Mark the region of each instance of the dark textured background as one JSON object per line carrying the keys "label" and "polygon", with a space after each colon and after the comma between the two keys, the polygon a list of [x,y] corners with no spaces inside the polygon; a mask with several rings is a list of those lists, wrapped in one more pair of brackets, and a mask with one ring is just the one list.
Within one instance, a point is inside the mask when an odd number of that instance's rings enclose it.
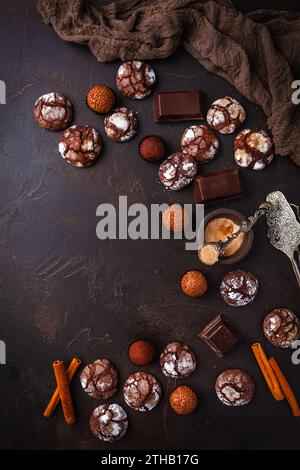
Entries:
{"label": "dark textured background", "polygon": [[[184,449],[299,448],[299,421],[291,416],[287,403],[276,403],[268,391],[249,348],[252,341],[261,340],[269,353],[275,354],[300,398],[299,367],[291,365],[290,351],[282,351],[267,344],[262,335],[261,322],[265,313],[278,306],[285,306],[300,314],[299,291],[287,259],[268,244],[263,220],[256,228],[253,249],[247,258],[234,267],[248,269],[259,277],[260,291],[253,305],[239,309],[228,308],[221,300],[218,291],[220,281],[229,268],[223,265],[204,270],[209,282],[209,292],[204,298],[195,300],[184,297],[179,288],[179,281],[183,272],[191,268],[200,268],[196,254],[185,251],[182,241],[99,241],[96,237],[96,207],[103,202],[117,203],[119,194],[126,195],[132,202],[192,202],[192,188],[176,193],[166,192],[157,180],[158,165],[144,162],[137,154],[138,140],[145,133],[158,133],[166,139],[170,153],[178,148],[185,123],[158,125],[153,122],[151,97],[139,103],[120,98],[121,102],[137,111],[140,125],[140,134],[128,143],[117,145],[104,136],[102,118],[88,110],[85,104],[85,92],[96,83],[103,83],[115,88],[114,80],[118,64],[99,64],[86,47],[64,42],[48,27],[43,24],[32,0],[0,0],[0,78],[6,81],[8,89],[7,106],[0,106],[0,201],[1,264],[0,269],[0,338],[7,342],[7,366],[0,366],[0,447],[13,449],[111,449],[91,436],[88,424],[90,412],[100,403],[81,391],[78,376],[71,386],[79,422],[73,426],[66,426],[60,409],[50,421],[41,415],[54,387],[51,362],[59,357],[68,362],[73,354],[79,356],[85,364],[99,357],[111,358],[120,372],[120,388],[128,374],[137,370],[126,358],[127,345],[135,337],[148,337],[156,346],[157,353],[169,342],[177,339],[185,341],[194,349],[198,359],[198,369],[185,382],[193,387],[199,395],[199,407],[195,413],[186,417],[176,416],[167,405],[167,397],[174,384],[161,375],[157,361],[145,369],[159,376],[164,394],[161,404],[150,414],[136,413],[126,407],[130,419],[129,433],[112,449]],[[72,168],[63,161],[57,151],[58,134],[41,130],[31,115],[36,97],[54,90],[60,91],[73,101],[76,111],[75,122],[97,127],[104,138],[105,148],[98,162],[87,170]],[[152,62],[159,78],[158,88],[162,90],[201,88],[205,95],[204,108],[215,99],[227,94],[237,97],[247,109],[246,126],[265,126],[264,116],[260,109],[246,101],[225,81],[207,72],[181,49],[170,59]],[[247,193],[244,198],[225,204],[246,214],[252,213],[269,191],[282,190],[291,202],[299,203],[299,169],[290,160],[277,157],[268,168],[260,172],[242,171]],[[232,367],[242,367],[251,373],[256,383],[256,396],[249,406],[234,409],[221,405],[214,392],[214,382],[219,372]],[[195,339],[195,335],[216,312],[224,313],[244,337],[243,341],[226,359],[219,359]],[[213,162],[202,169],[206,172],[234,166],[232,155],[233,136],[219,136],[222,149]],[[268,6],[270,1],[237,2],[253,8]],[[272,5],[295,8],[296,2],[277,2]],[[124,405],[120,391],[114,400]]]}

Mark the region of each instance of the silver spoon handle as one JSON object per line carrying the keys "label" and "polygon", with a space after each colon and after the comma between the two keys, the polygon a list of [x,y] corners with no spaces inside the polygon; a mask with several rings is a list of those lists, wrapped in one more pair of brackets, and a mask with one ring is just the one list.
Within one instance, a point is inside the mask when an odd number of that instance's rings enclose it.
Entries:
{"label": "silver spoon handle", "polygon": [[216,243],[219,245],[219,250],[223,250],[226,247],[242,233],[245,233],[251,230],[254,225],[255,225],[259,218],[266,214],[270,209],[273,206],[269,203],[265,202],[260,205],[258,210],[255,212],[253,216],[249,216],[246,220],[241,223],[240,229],[224,242],[220,241]]}
{"label": "silver spoon handle", "polygon": [[256,223],[260,217],[264,216],[268,212],[269,212],[273,205],[267,202],[265,202],[261,204],[260,205],[258,209],[254,214],[253,216],[249,216],[241,225],[241,231],[242,231],[246,232],[251,230],[252,228]]}

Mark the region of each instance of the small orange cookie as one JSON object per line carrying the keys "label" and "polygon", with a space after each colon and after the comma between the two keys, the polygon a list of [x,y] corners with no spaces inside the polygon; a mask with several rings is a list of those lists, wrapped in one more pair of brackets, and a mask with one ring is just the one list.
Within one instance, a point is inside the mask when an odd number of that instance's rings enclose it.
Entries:
{"label": "small orange cookie", "polygon": [[90,109],[98,113],[108,113],[112,108],[115,102],[115,95],[113,91],[109,87],[102,85],[97,85],[90,89],[87,95],[87,103]]}
{"label": "small orange cookie", "polygon": [[197,397],[194,391],[190,387],[186,386],[179,386],[172,392],[169,398],[169,402],[172,409],[178,414],[182,415],[186,415],[192,412],[197,407],[198,401]]}
{"label": "small orange cookie", "polygon": [[207,280],[203,273],[197,270],[192,270],[194,271],[189,271],[184,274],[181,279],[181,288],[184,293],[190,297],[200,297],[205,294],[208,288]]}

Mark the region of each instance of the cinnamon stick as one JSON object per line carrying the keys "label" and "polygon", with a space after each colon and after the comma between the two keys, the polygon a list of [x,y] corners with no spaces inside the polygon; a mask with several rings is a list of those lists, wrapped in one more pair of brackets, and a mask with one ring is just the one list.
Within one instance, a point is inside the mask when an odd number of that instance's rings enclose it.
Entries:
{"label": "cinnamon stick", "polygon": [[76,419],[75,418],[75,414],[72,400],[67,377],[63,361],[58,360],[53,363],[53,367],[57,384],[58,390],[62,405],[65,420],[67,424],[71,424],[75,423]]}
{"label": "cinnamon stick", "polygon": [[281,401],[285,398],[283,394],[278,380],[270,364],[260,343],[254,343],[251,347],[255,357],[263,375],[268,386],[273,396],[277,401]]}
{"label": "cinnamon stick", "polygon": [[[60,398],[58,388],[57,386],[44,412],[44,416],[47,417],[51,417],[60,401]],[[76,358],[73,358],[66,372],[68,383],[70,383],[78,369],[81,363],[80,359]]]}
{"label": "cinnamon stick", "polygon": [[295,395],[287,380],[274,357],[269,358],[269,362],[279,382],[284,395],[287,400],[292,411],[293,415],[299,417],[300,415],[300,408]]}

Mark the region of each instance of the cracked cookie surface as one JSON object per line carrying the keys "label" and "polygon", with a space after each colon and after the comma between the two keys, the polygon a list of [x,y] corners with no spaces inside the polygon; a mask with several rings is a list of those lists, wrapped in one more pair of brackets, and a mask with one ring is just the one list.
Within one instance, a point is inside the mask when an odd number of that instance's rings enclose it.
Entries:
{"label": "cracked cookie surface", "polygon": [[156,76],[154,71],[152,67],[148,64],[142,61],[134,60],[125,62],[119,67],[116,78],[116,83],[119,90],[123,95],[129,98],[134,99],[142,99],[148,96],[151,92],[154,85],[156,81]]}
{"label": "cracked cookie surface", "polygon": [[70,100],[64,96],[56,92],[52,92],[41,96],[35,103],[34,110],[34,116],[38,123],[42,128],[50,130],[55,131],[66,129],[71,122],[73,117],[73,108],[72,104]]}
{"label": "cracked cookie surface", "polygon": [[207,116],[207,121],[209,125],[218,131],[223,134],[230,134],[234,132],[237,128],[241,126],[245,119],[246,115],[245,111],[242,105],[235,99],[228,96],[222,98],[217,100],[213,103],[208,111]]}
{"label": "cracked cookie surface", "polygon": [[124,409],[119,405],[115,403],[110,404],[105,404],[101,405],[94,409],[91,415],[90,420],[90,427],[91,431],[96,437],[102,441],[106,442],[113,443],[121,439],[126,433],[128,426],[128,422],[127,415]]}
{"label": "cracked cookie surface", "polygon": [[82,371],[80,377],[80,382],[82,387],[87,394],[94,398],[103,399],[107,399],[111,397],[115,394],[117,390],[118,378],[118,372],[109,360],[105,359],[99,359],[86,366]]}
{"label": "cracked cookie surface", "polygon": [[59,151],[62,157],[70,164],[77,167],[87,167],[94,163],[100,152],[102,147],[102,141],[98,131],[88,126],[81,126],[75,125],[65,130],[60,139],[59,146]]}
{"label": "cracked cookie surface", "polygon": [[159,170],[159,178],[162,184],[166,187],[172,190],[178,190],[182,189],[192,182],[195,177],[197,173],[197,165],[195,160],[192,156],[188,155],[179,152],[171,155],[160,165]]}
{"label": "cracked cookie surface", "polygon": [[134,112],[124,107],[120,107],[113,110],[109,115],[105,117],[104,122],[104,128],[107,135],[111,140],[119,142],[123,142],[128,140],[135,136],[138,130],[138,124],[137,119]]}
{"label": "cracked cookie surface", "polygon": [[252,400],[254,393],[254,383],[250,375],[246,372],[242,370],[238,369],[229,369],[220,374],[216,380],[215,389],[218,397],[222,403],[228,406],[240,406],[248,404]]}
{"label": "cracked cookie surface", "polygon": [[161,387],[156,377],[148,373],[144,372],[137,372],[129,376],[124,385],[123,392],[125,401],[127,405],[137,411],[151,411],[159,403],[161,395]]}
{"label": "cracked cookie surface", "polygon": [[236,307],[244,306],[252,302],[255,298],[257,294],[258,290],[258,281],[256,277],[251,273],[243,270],[237,270],[229,272],[225,275],[222,281],[220,286],[220,290],[221,296],[225,303],[231,306]]}
{"label": "cracked cookie surface", "polygon": [[194,125],[187,128],[184,132],[181,139],[181,145],[183,153],[190,155],[195,158],[198,163],[205,163],[213,159],[217,152],[219,145],[218,140],[214,134],[211,129],[204,125]]}
{"label": "cracked cookie surface", "polygon": [[266,338],[275,346],[282,348],[288,348],[292,346],[292,343],[300,338],[300,322],[297,316],[290,310],[286,308],[277,308],[267,314],[263,322],[263,330]]}
{"label": "cracked cookie surface", "polygon": [[245,168],[247,167],[254,170],[261,170],[271,162],[273,158],[273,144],[270,137],[264,130],[254,129],[243,129],[236,137],[234,143],[234,156],[236,163],[240,166]]}
{"label": "cracked cookie surface", "polygon": [[169,344],[168,344],[161,354],[160,359],[160,364],[163,374],[168,377],[175,378],[184,378],[188,376],[195,370],[196,366],[196,358],[193,352],[189,346],[183,343],[179,342],[174,342]]}

